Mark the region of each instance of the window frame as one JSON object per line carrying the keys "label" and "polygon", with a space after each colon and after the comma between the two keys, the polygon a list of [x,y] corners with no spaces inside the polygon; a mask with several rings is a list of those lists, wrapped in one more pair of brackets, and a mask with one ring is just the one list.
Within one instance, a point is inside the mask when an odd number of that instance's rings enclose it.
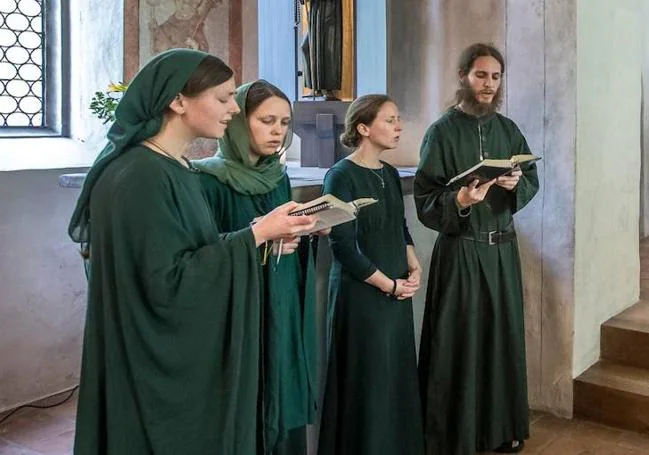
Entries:
{"label": "window frame", "polygon": [[0,126],[0,138],[58,137],[69,137],[70,133],[70,37],[69,29],[70,21],[69,1],[43,0],[41,6],[43,14],[44,33],[43,37],[44,57],[43,61],[45,80],[43,99],[43,119],[46,126],[40,127],[22,127]]}

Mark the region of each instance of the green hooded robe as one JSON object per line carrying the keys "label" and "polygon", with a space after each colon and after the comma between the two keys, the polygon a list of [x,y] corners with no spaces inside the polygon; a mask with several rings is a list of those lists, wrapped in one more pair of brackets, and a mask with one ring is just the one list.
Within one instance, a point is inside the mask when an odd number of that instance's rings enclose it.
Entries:
{"label": "green hooded robe", "polygon": [[[509,441],[526,439],[529,433],[525,349],[524,315],[522,281],[518,246],[515,237],[501,243],[488,244],[488,233],[494,231],[508,232],[511,238],[514,234],[513,215],[527,204],[539,189],[535,164],[527,165],[515,190],[510,192],[494,184],[483,201],[460,213],[456,204],[458,185],[445,186],[449,179],[474,165],[481,157],[496,159],[531,153],[524,137],[513,121],[499,114],[491,114],[478,118],[452,108],[426,132],[421,148],[421,159],[414,183],[414,196],[419,219],[426,226],[439,232],[431,260],[419,358],[419,368],[423,407],[427,454],[466,455],[491,450]],[[477,236],[484,241],[469,240]]]}
{"label": "green hooded robe", "polygon": [[[317,346],[315,320],[315,274],[313,262],[311,239],[303,238],[301,246],[296,253],[280,257],[279,264],[276,256],[270,255],[266,264],[258,272],[263,276],[262,297],[262,343],[263,361],[261,365],[260,404],[263,431],[260,435],[261,446],[260,453],[288,454],[306,454],[305,426],[314,422],[317,398],[316,373]],[[193,163],[202,172],[201,179],[204,190],[219,229],[225,231],[242,229],[254,219],[291,200],[291,185],[278,154],[262,158],[253,165],[249,159],[250,143],[245,108],[250,83],[237,89],[236,99],[241,111],[229,124],[224,137],[219,142],[219,154]],[[290,129],[286,137],[289,142],[292,134]]]}
{"label": "green hooded robe", "polygon": [[108,134],[109,142],[88,173],[68,232],[75,241],[91,245],[88,298],[74,451],[75,455],[254,455],[256,451],[256,415],[259,353],[259,260],[254,238],[249,227],[228,235],[219,234],[201,188],[199,174],[173,160],[138,144],[159,131],[165,110],[207,53],[187,50],[172,50],[158,55],[136,75],[116,110],[116,120]]}

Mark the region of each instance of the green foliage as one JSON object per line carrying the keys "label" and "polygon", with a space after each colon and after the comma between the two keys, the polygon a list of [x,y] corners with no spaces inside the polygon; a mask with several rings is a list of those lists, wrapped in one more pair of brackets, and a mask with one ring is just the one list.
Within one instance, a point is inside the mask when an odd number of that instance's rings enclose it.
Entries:
{"label": "green foliage", "polygon": [[105,124],[115,120],[114,113],[123,93],[127,90],[129,84],[121,83],[110,83],[106,92],[97,91],[91,100],[90,107],[91,112]]}
{"label": "green foliage", "polygon": [[119,100],[115,98],[109,93],[105,93],[97,91],[91,100],[90,107],[91,112],[105,124],[114,121],[114,112],[118,104]]}

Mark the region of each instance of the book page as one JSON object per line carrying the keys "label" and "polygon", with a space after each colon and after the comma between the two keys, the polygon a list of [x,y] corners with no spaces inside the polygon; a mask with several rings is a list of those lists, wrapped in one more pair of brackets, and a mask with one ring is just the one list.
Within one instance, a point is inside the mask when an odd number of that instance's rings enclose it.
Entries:
{"label": "book page", "polygon": [[360,198],[347,203],[341,201],[332,195],[327,194],[302,205],[297,209],[290,213],[290,215],[312,215],[318,218],[316,225],[313,229],[305,234],[309,234],[336,226],[340,224],[354,220],[358,211],[362,208],[378,202],[375,198]]}
{"label": "book page", "polygon": [[314,215],[318,218],[318,220],[314,228],[308,234],[333,227],[346,222],[352,221],[356,218],[354,214],[343,209],[334,207],[319,212]]}
{"label": "book page", "polygon": [[521,163],[530,162],[534,162],[540,160],[541,158],[537,156],[529,154],[524,154],[520,155],[515,155],[511,157],[512,162],[519,164]]}

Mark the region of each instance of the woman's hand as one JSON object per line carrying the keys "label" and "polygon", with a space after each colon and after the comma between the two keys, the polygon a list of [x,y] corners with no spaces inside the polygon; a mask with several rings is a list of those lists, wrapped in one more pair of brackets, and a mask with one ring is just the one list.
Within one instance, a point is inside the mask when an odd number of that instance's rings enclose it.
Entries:
{"label": "woman's hand", "polygon": [[276,256],[280,253],[280,243],[281,245],[281,255],[288,255],[294,253],[298,247],[301,237],[297,236],[295,237],[288,237],[273,241],[272,254]]}
{"label": "woman's hand", "polygon": [[459,205],[463,209],[468,208],[468,207],[484,200],[489,189],[495,183],[497,179],[493,179],[480,185],[477,179],[470,183],[468,187],[461,187],[456,197]]}
{"label": "woman's hand", "polygon": [[407,280],[411,285],[415,285],[419,289],[421,278],[422,268],[416,256],[414,246],[408,245],[406,250],[407,254],[408,270],[409,272]]}
{"label": "woman's hand", "polygon": [[411,283],[407,280],[401,279],[397,279],[396,282],[397,286],[393,296],[399,300],[404,300],[410,298],[414,296],[419,287],[419,284],[415,285]]}
{"label": "woman's hand", "polygon": [[278,207],[259,219],[252,227],[252,231],[255,238],[256,244],[258,246],[269,240],[290,239],[307,233],[314,228],[317,221],[317,217],[308,215],[300,216],[292,216],[288,214],[299,206],[297,202],[290,201]]}
{"label": "woman's hand", "polygon": [[419,284],[414,284],[406,279],[398,279],[394,280],[388,277],[379,270],[376,270],[372,275],[365,280],[365,282],[376,287],[381,291],[387,295],[389,295],[399,300],[403,300],[411,297],[415,294],[419,287]]}

